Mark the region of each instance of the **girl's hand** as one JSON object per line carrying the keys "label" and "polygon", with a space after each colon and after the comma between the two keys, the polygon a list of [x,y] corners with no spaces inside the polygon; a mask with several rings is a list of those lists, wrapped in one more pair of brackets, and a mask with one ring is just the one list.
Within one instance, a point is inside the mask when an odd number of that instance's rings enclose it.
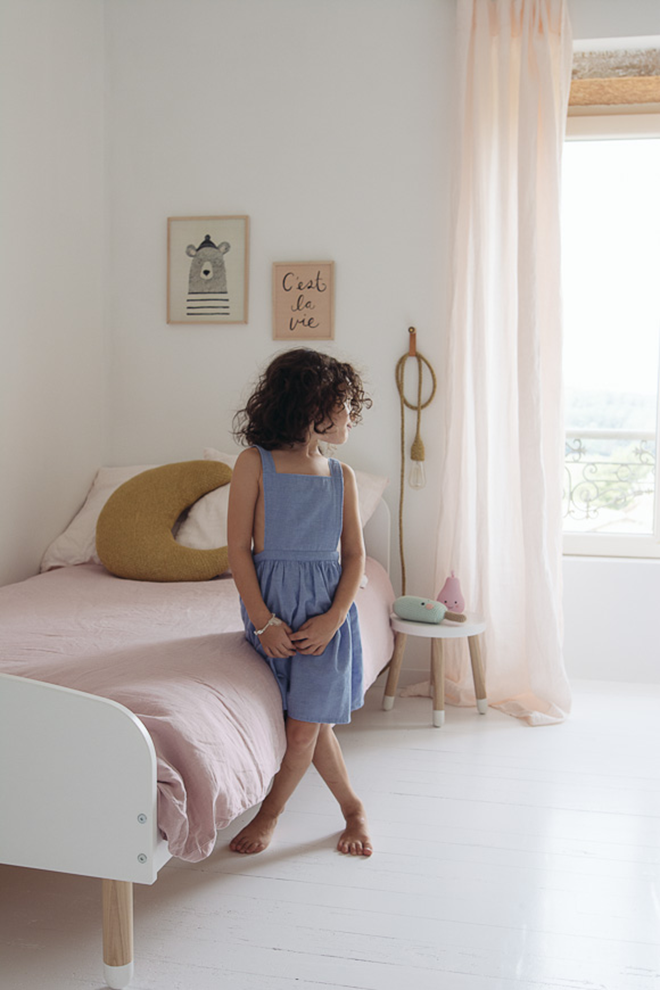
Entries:
{"label": "girl's hand", "polygon": [[317,656],[323,652],[342,624],[332,613],[328,612],[308,619],[296,632],[291,634],[290,639],[299,654]]}
{"label": "girl's hand", "polygon": [[269,657],[274,658],[284,658],[294,656],[297,651],[290,638],[292,631],[290,627],[282,621],[281,624],[269,626],[258,638],[264,650]]}

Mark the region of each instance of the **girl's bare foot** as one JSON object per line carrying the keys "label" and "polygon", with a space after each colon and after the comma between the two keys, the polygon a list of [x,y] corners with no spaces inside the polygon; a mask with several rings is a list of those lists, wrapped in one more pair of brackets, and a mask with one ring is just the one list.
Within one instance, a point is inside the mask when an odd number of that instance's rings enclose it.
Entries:
{"label": "girl's bare foot", "polygon": [[269,845],[278,820],[278,816],[273,816],[259,811],[253,820],[238,833],[230,843],[230,850],[244,854],[255,854],[265,850]]}
{"label": "girl's bare foot", "polygon": [[340,837],[337,846],[338,851],[355,856],[371,856],[373,851],[365,814],[361,811],[353,814],[346,814],[346,828]]}

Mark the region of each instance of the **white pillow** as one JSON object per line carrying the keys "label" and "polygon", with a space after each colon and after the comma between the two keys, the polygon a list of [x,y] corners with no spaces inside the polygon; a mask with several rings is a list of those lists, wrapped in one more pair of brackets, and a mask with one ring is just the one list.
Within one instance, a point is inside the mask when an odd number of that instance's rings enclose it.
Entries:
{"label": "white pillow", "polygon": [[[210,549],[227,546],[227,516],[230,485],[225,485],[202,497],[190,507],[186,517],[181,523],[175,538],[179,544],[195,549]],[[223,453],[212,448],[204,448],[204,459],[221,461],[233,469],[239,454]]]}
{"label": "white pillow", "polygon": [[[202,497],[191,507],[176,536],[177,542],[195,549],[210,549],[227,544],[227,515],[230,486],[224,486]],[[386,477],[378,476],[355,470],[362,527],[370,519],[389,481]],[[213,448],[204,448],[204,459],[217,460],[234,467],[238,454],[231,454],[219,451]]]}
{"label": "white pillow", "polygon": [[155,465],[99,468],[83,505],[65,531],[50,544],[41,560],[40,571],[44,572],[53,568],[88,563],[101,563],[96,551],[96,526],[100,513],[108,499],[121,484]]}
{"label": "white pillow", "polygon": [[[153,465],[99,468],[83,506],[65,531],[50,544],[41,561],[40,571],[44,572],[54,568],[89,563],[101,563],[96,551],[96,526],[100,513],[108,499],[118,487],[131,478],[155,466]],[[230,486],[226,485],[197,500],[175,532],[175,538],[180,544],[197,549],[212,549],[227,545],[227,512]],[[373,513],[384,490],[389,482],[387,478],[355,470],[361,520],[363,527]],[[238,454],[221,452],[213,448],[204,448],[204,459],[220,461],[234,467]]]}
{"label": "white pillow", "polygon": [[370,474],[354,469],[358,490],[358,498],[361,524],[363,528],[373,514],[389,482],[389,478]]}

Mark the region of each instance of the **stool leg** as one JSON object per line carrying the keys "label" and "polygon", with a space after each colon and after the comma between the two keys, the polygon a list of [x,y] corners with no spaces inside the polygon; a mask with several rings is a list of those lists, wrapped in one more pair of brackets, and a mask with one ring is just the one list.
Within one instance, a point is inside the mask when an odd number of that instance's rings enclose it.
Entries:
{"label": "stool leg", "polygon": [[433,723],[435,727],[443,727],[445,718],[444,681],[444,646],[442,638],[432,639],[431,657],[431,661],[433,688]]}
{"label": "stool leg", "polygon": [[398,682],[404,654],[407,639],[407,635],[402,633],[396,633],[394,650],[391,661],[382,704],[383,710],[389,711],[393,708]]}
{"label": "stool leg", "polygon": [[468,637],[468,644],[470,655],[478,712],[481,714],[486,714],[488,706],[484,673],[478,635]]}

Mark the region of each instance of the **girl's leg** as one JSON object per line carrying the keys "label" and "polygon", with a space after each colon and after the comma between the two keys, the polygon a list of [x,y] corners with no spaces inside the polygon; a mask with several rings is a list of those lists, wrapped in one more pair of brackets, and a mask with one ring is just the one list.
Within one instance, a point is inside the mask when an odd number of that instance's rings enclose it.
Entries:
{"label": "girl's leg", "polygon": [[304,722],[289,718],[286,722],[287,748],[281,767],[274,779],[271,790],[264,800],[259,811],[255,817],[230,843],[230,848],[236,852],[252,854],[263,851],[269,844],[279,817],[289,799],[310,765],[314,754],[320,727],[319,724]]}
{"label": "girl's leg", "polygon": [[337,847],[340,852],[349,854],[370,856],[373,851],[364,806],[351,786],[340,745],[331,725],[321,725],[313,757],[314,765],[338,802],[346,821],[346,828],[339,839]]}

